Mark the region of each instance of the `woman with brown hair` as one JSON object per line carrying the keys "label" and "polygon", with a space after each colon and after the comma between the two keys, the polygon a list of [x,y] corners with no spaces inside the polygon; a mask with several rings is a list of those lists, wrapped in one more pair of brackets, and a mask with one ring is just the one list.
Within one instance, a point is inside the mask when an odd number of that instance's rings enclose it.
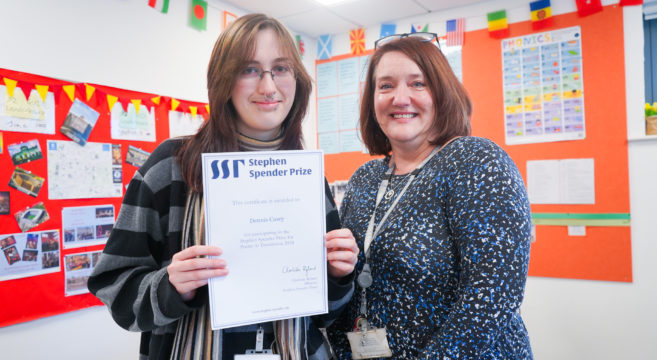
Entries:
{"label": "woman with brown hair", "polygon": [[201,231],[203,227],[201,154],[216,152],[301,149],[301,122],[305,115],[311,90],[311,81],[300,60],[290,34],[279,21],[260,14],[251,14],[238,19],[226,28],[218,38],[209,63],[207,83],[211,115],[194,136],[164,141],[134,175],[125,195],[117,221],[100,260],[88,282],[89,289],[107,305],[116,322],[126,329],[142,332],[141,357],[149,359],[231,359],[256,347],[256,337],[266,349],[270,347],[283,359],[328,359],[330,352],[319,329],[328,325],[345,304],[353,290],[353,272],[358,250],[350,230],[339,229],[339,219],[328,186],[326,193],[327,248],[329,295],[329,314],[310,318],[298,318],[215,331],[209,328],[207,284],[209,277],[230,276],[220,248],[205,245]]}
{"label": "woman with brown hair", "polygon": [[437,34],[429,33],[396,34],[378,40],[370,60],[361,106],[360,123],[361,135],[371,154],[386,156],[367,163],[357,170],[348,183],[341,209],[343,225],[352,231],[361,250],[357,267],[357,293],[339,319],[330,329],[331,340],[340,358],[374,358],[391,356],[397,359],[532,359],[532,354],[527,333],[519,313],[528,269],[531,222],[529,203],[522,178],[513,162],[503,150],[489,140],[470,136],[471,103],[466,91],[453,73],[446,59],[434,42]]}

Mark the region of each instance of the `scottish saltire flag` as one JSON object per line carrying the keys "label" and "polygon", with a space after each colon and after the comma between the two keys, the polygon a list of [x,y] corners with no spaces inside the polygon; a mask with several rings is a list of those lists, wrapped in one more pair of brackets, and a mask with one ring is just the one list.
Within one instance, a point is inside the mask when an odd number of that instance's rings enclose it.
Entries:
{"label": "scottish saltire flag", "polygon": [[411,26],[411,33],[422,32],[428,32],[429,28],[429,24],[414,24],[412,25]]}
{"label": "scottish saltire flag", "polygon": [[380,37],[378,38],[382,38],[387,36],[392,35],[396,33],[396,24],[382,24],[381,27],[380,33]]}
{"label": "scottish saltire flag", "polygon": [[318,43],[318,53],[317,57],[321,60],[326,59],[330,59],[332,55],[332,37],[329,33],[325,35],[321,35],[319,38]]}
{"label": "scottish saltire flag", "polygon": [[536,30],[544,28],[548,26],[552,23],[552,19],[551,8],[550,0],[540,0],[536,1],[530,2],[530,6],[532,25],[532,29]]}
{"label": "scottish saltire flag", "polygon": [[446,46],[454,46],[463,45],[464,41],[465,25],[465,19],[463,18],[448,20],[446,24]]}

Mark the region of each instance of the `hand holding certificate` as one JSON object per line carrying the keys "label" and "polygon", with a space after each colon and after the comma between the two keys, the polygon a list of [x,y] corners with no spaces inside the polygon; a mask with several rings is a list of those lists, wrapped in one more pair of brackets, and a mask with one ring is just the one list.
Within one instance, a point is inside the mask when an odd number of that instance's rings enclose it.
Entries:
{"label": "hand holding certificate", "polygon": [[[209,282],[210,311],[213,329],[232,327],[262,322],[324,313],[328,312],[327,291],[327,266],[323,238],[325,233],[323,159],[322,151],[284,151],[268,152],[251,152],[202,154],[205,207],[206,244],[222,248],[221,259],[225,260],[230,270],[230,275],[211,278]],[[334,243],[339,246],[341,236],[337,235]]]}

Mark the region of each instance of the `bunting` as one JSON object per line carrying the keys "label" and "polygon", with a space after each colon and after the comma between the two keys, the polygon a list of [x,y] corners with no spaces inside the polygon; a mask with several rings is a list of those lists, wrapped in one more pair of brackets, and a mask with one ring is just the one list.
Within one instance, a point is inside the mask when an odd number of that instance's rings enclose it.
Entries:
{"label": "bunting", "polygon": [[191,4],[190,23],[191,27],[195,28],[195,29],[204,31],[207,27],[207,1],[203,0],[192,0]]}
{"label": "bunting", "polygon": [[303,60],[304,53],[305,55],[305,45],[301,36],[300,35],[296,35],[295,37],[297,49],[300,56]]}
{"label": "bunting", "polygon": [[379,39],[380,38],[396,34],[396,24],[382,24],[381,26]]}
{"label": "bunting", "polygon": [[365,33],[363,27],[358,29],[352,30],[350,32],[350,39],[351,55],[362,55],[365,51]]}
{"label": "bunting", "polygon": [[532,22],[532,27],[535,31],[546,27],[552,24],[552,20],[551,7],[550,0],[539,0],[530,3],[531,18]]}
{"label": "bunting", "polygon": [[508,36],[509,32],[506,14],[506,10],[501,10],[493,12],[487,14],[488,25],[489,35],[494,38],[503,38]]}
{"label": "bunting", "polygon": [[317,58],[321,60],[328,59],[330,59],[332,55],[332,36],[329,34],[325,35],[320,35],[318,42],[318,53]]}
{"label": "bunting", "polygon": [[643,0],[620,0],[619,6],[626,6],[641,5],[643,4]]}
{"label": "bunting", "polygon": [[411,33],[422,32],[428,32],[429,30],[429,24],[414,24],[412,25],[411,26]]}
{"label": "bunting", "polygon": [[8,92],[9,97],[13,97],[16,86],[18,82],[15,80],[14,80],[4,77],[4,82],[7,89],[7,94]]}
{"label": "bunting", "polygon": [[171,109],[172,111],[176,111],[179,105],[180,105],[180,101],[177,100],[173,98],[171,98]]}
{"label": "bunting", "polygon": [[35,88],[43,101],[45,102],[49,88],[49,86],[47,85],[35,85]]}
{"label": "bunting", "polygon": [[114,106],[118,100],[118,98],[119,97],[108,94],[106,96],[107,100],[108,110],[109,111],[111,112]]}
{"label": "bunting", "polygon": [[93,95],[95,91],[95,87],[92,86],[88,84],[85,84],[85,88],[86,100],[89,101]]}
{"label": "bunting", "polygon": [[71,102],[73,102],[75,98],[75,95],[76,85],[63,85],[62,88],[62,90],[66,93],[69,98]]}
{"label": "bunting", "polygon": [[586,16],[602,11],[601,0],[575,0],[577,7],[579,16],[582,17]]}
{"label": "bunting", "polygon": [[148,5],[153,8],[165,14],[168,12],[169,4],[169,0],[148,0]]}
{"label": "bunting", "polygon": [[465,25],[465,18],[459,18],[458,19],[448,20],[446,24],[446,46],[456,46],[463,45],[464,41]]}

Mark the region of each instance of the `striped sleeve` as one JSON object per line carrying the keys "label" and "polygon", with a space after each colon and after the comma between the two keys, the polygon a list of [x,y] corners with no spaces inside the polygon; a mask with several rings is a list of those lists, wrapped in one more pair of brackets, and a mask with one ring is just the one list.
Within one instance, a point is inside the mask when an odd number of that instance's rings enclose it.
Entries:
{"label": "striped sleeve", "polygon": [[180,247],[181,222],[186,190],[175,159],[175,150],[179,144],[173,141],[166,141],[156,149],[143,167],[136,172],[128,187],[115,225],[101,257],[88,282],[89,290],[107,305],[113,318],[121,327],[133,331],[148,331],[175,321],[198,305],[185,303],[169,282],[166,268],[172,256]]}

